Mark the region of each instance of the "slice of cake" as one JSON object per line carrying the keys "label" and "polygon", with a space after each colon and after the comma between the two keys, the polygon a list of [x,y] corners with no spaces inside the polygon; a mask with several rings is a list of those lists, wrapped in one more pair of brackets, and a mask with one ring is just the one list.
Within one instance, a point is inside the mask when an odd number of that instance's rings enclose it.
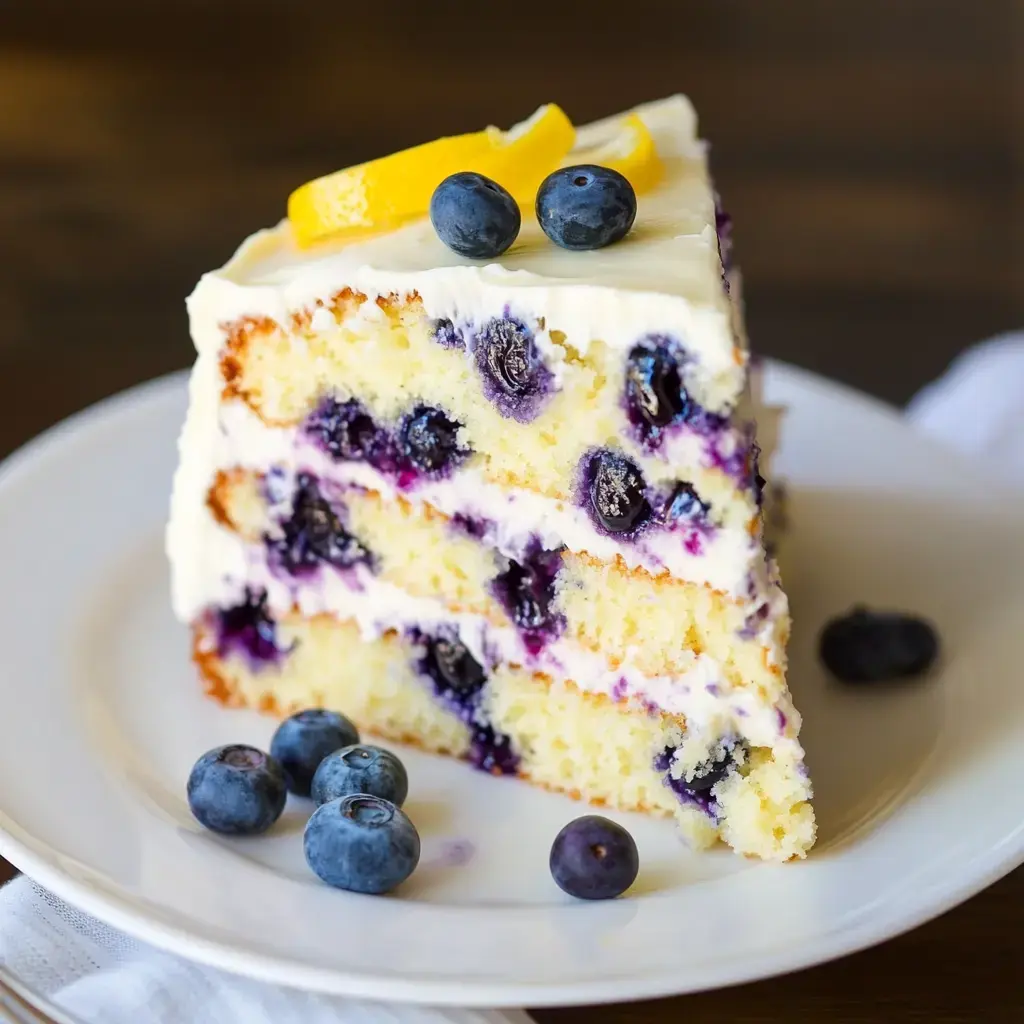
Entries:
{"label": "slice of cake", "polygon": [[[214,698],[280,715],[314,704],[342,710],[365,730],[607,806],[675,816],[689,842],[703,848],[720,838],[741,853],[778,861],[806,855],[816,833],[796,713],[786,686],[787,601],[765,547],[764,494],[780,411],[765,407],[744,334],[737,275],[689,101],[675,96],[575,131],[552,106],[506,134],[492,130],[411,150],[312,184],[294,195],[290,219],[249,239],[223,269],[204,276],[188,303],[196,359],[168,530],[175,613],[193,629],[195,662]],[[636,222],[622,241],[579,253],[551,243],[533,215],[532,195],[548,170],[587,162],[619,167],[637,188]],[[476,169],[508,185],[523,211],[518,239],[499,259],[462,258],[439,241],[424,206],[442,175]]]}

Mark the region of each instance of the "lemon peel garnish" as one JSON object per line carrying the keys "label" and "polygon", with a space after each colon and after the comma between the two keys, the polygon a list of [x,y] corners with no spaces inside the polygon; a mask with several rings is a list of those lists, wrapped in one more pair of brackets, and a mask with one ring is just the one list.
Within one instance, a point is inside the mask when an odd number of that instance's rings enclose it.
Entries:
{"label": "lemon peel garnish", "polygon": [[529,119],[506,132],[490,127],[480,132],[442,138],[315,179],[295,190],[288,199],[288,217],[299,245],[306,247],[331,236],[342,235],[356,238],[391,229],[427,213],[430,198],[437,184],[449,175],[461,171],[475,171],[496,180],[516,196],[534,194],[541,180],[567,155],[575,140],[575,129],[559,106],[547,103]]}
{"label": "lemon peel garnish", "polygon": [[660,182],[664,175],[664,166],[658,154],[654,138],[648,126],[638,114],[634,113],[626,116],[616,128],[615,133],[599,144],[587,149],[572,154],[572,164],[595,164],[613,169],[625,176],[637,193],[649,191]]}

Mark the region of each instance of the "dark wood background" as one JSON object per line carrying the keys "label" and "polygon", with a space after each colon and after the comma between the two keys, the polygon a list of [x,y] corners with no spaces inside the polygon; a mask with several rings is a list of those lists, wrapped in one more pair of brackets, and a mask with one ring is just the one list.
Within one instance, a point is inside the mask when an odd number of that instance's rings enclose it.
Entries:
{"label": "dark wood background", "polygon": [[[1024,202],[1021,191],[1023,6],[1013,0],[631,0],[625,3],[376,3],[240,0],[0,0],[0,421],[0,450],[7,451],[60,417],[128,384],[190,363],[183,299],[201,273],[223,261],[246,233],[280,218],[288,191],[311,176],[439,135],[517,121],[543,102],[556,99],[578,122],[678,90],[691,94],[712,142],[715,174],[736,223],[738,255],[746,274],[750,331],[755,347],[901,403],[972,341],[1024,324]],[[878,949],[803,973],[719,994],[614,1009],[546,1012],[543,1021],[839,1021],[1006,1022],[1024,1020],[1024,873],[1019,871],[954,912]]]}

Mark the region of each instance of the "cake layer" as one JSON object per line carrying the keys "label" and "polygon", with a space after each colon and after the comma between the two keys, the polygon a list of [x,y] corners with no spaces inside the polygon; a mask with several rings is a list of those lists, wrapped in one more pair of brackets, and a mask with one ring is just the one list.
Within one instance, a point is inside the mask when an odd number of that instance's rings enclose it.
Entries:
{"label": "cake layer", "polygon": [[[576,644],[605,659],[608,669],[626,668],[650,676],[681,676],[693,672],[699,655],[705,655],[700,671],[706,684],[755,688],[770,702],[782,693],[788,620],[784,593],[776,586],[768,603],[736,602],[708,588],[607,563],[563,549],[546,550],[536,543],[514,552],[501,552],[488,522],[446,518],[426,506],[384,501],[378,494],[279,469],[264,475],[239,470],[221,474],[206,501],[217,520],[254,548],[245,558],[250,583],[253,565],[269,563],[279,577],[293,576],[288,588],[295,604],[308,606],[307,586],[322,588],[322,579],[310,580],[313,565],[363,594],[381,582],[416,598],[436,599],[452,612],[481,616],[490,626],[519,632],[523,657],[534,656],[555,641]],[[334,565],[313,556],[311,534],[333,535]],[[208,562],[208,569],[230,586],[232,564]],[[296,549],[304,545],[297,565]]]}
{"label": "cake layer", "polygon": [[753,746],[731,733],[708,734],[694,731],[685,718],[641,709],[500,664],[486,671],[466,666],[465,655],[441,636],[389,634],[367,643],[356,625],[324,617],[287,616],[275,623],[256,602],[208,619],[195,630],[195,656],[211,692],[226,703],[253,707],[283,715],[308,706],[325,706],[346,713],[365,731],[470,760],[477,766],[501,774],[517,774],[533,782],[599,805],[676,816],[689,843],[704,848],[720,838],[741,853],[777,861],[804,856],[814,839],[814,820],[800,746],[787,730],[773,745]]}
{"label": "cake layer", "polygon": [[642,670],[632,660],[615,663],[601,650],[595,651],[570,635],[551,635],[544,644],[534,646],[533,637],[516,627],[491,625],[482,615],[452,611],[436,598],[417,598],[377,578],[363,565],[345,571],[319,570],[311,580],[284,578],[259,548],[236,542],[237,563],[228,571],[221,598],[207,606],[196,621],[217,610],[245,604],[247,594],[258,594],[269,616],[284,617],[295,611],[310,617],[323,616],[357,623],[364,640],[371,641],[390,631],[446,631],[459,640],[482,664],[505,663],[558,680],[572,681],[584,691],[675,714],[686,714],[693,728],[708,731],[737,730],[758,743],[773,743],[785,732],[798,733],[801,721],[785,688],[780,668],[762,664],[752,679],[738,678],[734,662],[719,663],[709,652],[684,649],[675,655],[680,669],[670,675],[653,675]]}
{"label": "cake layer", "polygon": [[[430,320],[416,295],[377,299],[345,291],[311,316],[290,324],[248,319],[225,325],[221,368],[227,393],[243,398],[267,424],[303,427],[343,460],[367,462],[395,475],[412,473],[437,479],[472,467],[486,480],[564,501],[575,501],[583,485],[584,463],[593,450],[608,446],[630,458],[649,487],[671,490],[680,479],[692,484],[722,523],[743,524],[757,514],[758,501],[754,411],[746,394],[725,414],[709,413],[685,383],[689,362],[685,341],[662,333],[638,337],[626,354],[595,341],[584,355],[576,350],[570,333],[550,329],[525,305],[507,307],[503,316],[481,323]],[[448,451],[430,451],[430,466],[407,451],[409,421],[425,408],[445,417],[455,438]]]}

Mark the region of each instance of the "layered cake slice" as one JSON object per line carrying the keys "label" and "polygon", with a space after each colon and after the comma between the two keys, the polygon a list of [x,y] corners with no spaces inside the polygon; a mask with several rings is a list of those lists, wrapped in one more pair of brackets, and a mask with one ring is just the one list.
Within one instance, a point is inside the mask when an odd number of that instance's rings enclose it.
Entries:
{"label": "layered cake slice", "polygon": [[[723,840],[740,853],[768,859],[804,857],[816,834],[796,712],[786,685],[787,601],[765,542],[765,489],[780,410],[765,407],[743,329],[738,280],[690,103],[676,96],[575,131],[556,106],[507,132],[486,131],[433,143],[311,183],[292,197],[288,220],[247,240],[224,268],[204,276],[187,303],[196,353],[168,531],[175,613],[193,630],[195,663],[214,698],[282,715],[310,705],[340,709],[365,730],[610,807],[674,816],[693,846]],[[635,185],[637,211],[622,240],[585,252],[555,244],[533,211],[538,184],[557,166],[613,167]],[[425,208],[441,177],[476,170],[507,186],[523,213],[515,243],[493,260],[463,257],[442,242]]]}

